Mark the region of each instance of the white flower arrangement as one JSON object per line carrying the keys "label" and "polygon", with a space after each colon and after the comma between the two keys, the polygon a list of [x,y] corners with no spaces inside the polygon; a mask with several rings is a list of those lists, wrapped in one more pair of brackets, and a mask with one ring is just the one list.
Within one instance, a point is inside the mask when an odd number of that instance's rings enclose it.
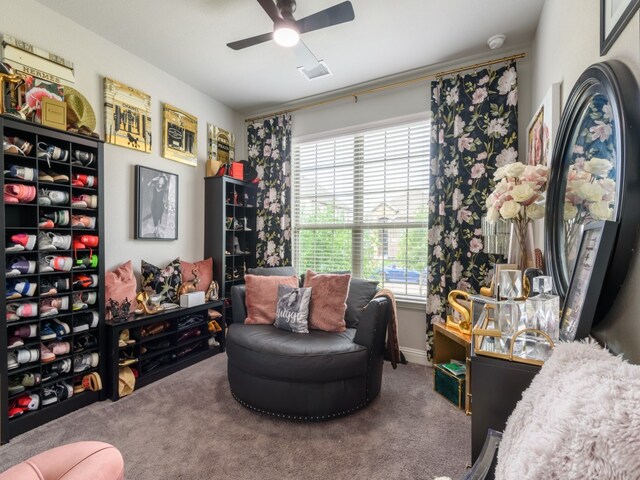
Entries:
{"label": "white flower arrangement", "polygon": [[498,181],[492,193],[487,197],[486,204],[488,208],[487,215],[488,222],[495,222],[502,218],[513,221],[525,221],[536,220],[544,217],[544,207],[535,203],[541,199],[546,189],[548,181],[548,167],[541,165],[525,165],[519,162],[513,162],[498,168],[494,174],[494,179]]}

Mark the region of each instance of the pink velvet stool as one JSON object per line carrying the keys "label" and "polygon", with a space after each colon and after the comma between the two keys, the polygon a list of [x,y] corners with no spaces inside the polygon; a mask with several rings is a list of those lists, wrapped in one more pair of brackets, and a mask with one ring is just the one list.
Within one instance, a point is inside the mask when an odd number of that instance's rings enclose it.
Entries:
{"label": "pink velvet stool", "polygon": [[54,448],[39,454],[11,468],[0,475],[0,480],[124,480],[124,462],[121,454],[118,449],[106,443],[94,441],[83,441]]}

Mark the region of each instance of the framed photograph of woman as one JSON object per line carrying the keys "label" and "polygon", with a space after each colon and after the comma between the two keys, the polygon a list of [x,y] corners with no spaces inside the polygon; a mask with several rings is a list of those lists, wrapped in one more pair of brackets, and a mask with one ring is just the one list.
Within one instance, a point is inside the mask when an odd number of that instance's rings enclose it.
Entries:
{"label": "framed photograph of woman", "polygon": [[142,166],[136,164],[136,199],[135,222],[135,239],[176,240],[178,236],[178,175]]}

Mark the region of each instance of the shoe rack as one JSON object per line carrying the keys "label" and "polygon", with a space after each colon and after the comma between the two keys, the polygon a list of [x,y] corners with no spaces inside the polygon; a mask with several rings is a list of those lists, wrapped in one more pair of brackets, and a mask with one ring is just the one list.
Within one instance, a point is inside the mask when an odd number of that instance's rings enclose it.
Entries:
{"label": "shoe rack", "polygon": [[[1,285],[3,300],[1,310],[6,321],[0,330],[0,439],[3,444],[15,436],[105,397],[105,391],[88,388],[82,386],[84,377],[96,373],[105,379],[104,282],[104,224],[103,141],[27,122],[0,114],[0,129],[4,137],[18,138],[31,144],[31,151],[24,156],[11,147],[2,150],[0,158],[5,174],[2,181],[3,193],[6,185],[21,185],[15,190],[37,191],[35,198],[22,197],[17,204],[3,199],[0,217],[3,233],[0,237],[0,262],[5,278]],[[13,239],[18,233],[36,237],[36,243],[26,243],[27,249],[18,252]],[[24,168],[33,169],[35,175],[14,179],[8,171],[12,165],[24,173]],[[8,299],[8,290],[16,281],[21,291],[19,298]],[[38,242],[39,234],[46,234],[58,240],[44,250],[45,242]],[[21,326],[25,336],[14,345],[9,342]],[[59,341],[54,356],[40,348]],[[83,236],[93,236],[94,241],[74,245],[74,239]],[[57,292],[47,295],[42,287],[54,284]],[[55,204],[44,205],[50,201],[39,201],[38,195],[53,199]],[[39,177],[38,173],[55,172],[55,176]],[[16,368],[14,363],[8,360],[15,355],[20,359]],[[26,282],[37,287],[33,290],[25,289]],[[23,265],[14,271],[10,273],[11,265]],[[74,309],[74,297],[80,300]],[[83,195],[87,203],[78,202]],[[51,329],[56,337],[51,339]]]}
{"label": "shoe rack", "polygon": [[217,176],[215,177],[205,177],[205,237],[204,258],[212,257],[214,278],[220,286],[220,297],[225,303],[224,314],[225,318],[231,318],[230,290],[232,286],[244,283],[244,276],[247,269],[256,268],[256,201],[257,185],[227,176]]}
{"label": "shoe rack", "polygon": [[[119,369],[126,366],[135,371],[135,391],[172,373],[224,351],[225,343],[225,335],[221,320],[223,301],[216,301],[203,304],[195,307],[181,308],[150,315],[132,316],[125,321],[119,320],[107,320],[108,352],[108,397],[114,401],[119,400]],[[214,310],[220,314],[220,318],[214,319],[209,313]]]}

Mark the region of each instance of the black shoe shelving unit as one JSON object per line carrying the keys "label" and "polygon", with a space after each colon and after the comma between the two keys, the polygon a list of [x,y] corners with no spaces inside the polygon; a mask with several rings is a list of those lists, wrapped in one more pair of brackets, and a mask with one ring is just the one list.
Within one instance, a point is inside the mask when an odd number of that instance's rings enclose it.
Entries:
{"label": "black shoe shelving unit", "polygon": [[[3,201],[0,216],[3,233],[0,237],[0,266],[6,277],[0,286],[3,300],[1,310],[6,322],[0,330],[0,439],[3,444],[15,436],[91,403],[105,398],[105,392],[86,390],[66,398],[62,395],[49,405],[42,405],[43,394],[52,387],[66,383],[72,387],[80,383],[87,373],[98,372],[104,380],[106,370],[104,316],[104,246],[103,141],[89,137],[67,133],[0,114],[0,129],[4,137],[17,137],[32,144],[31,152],[25,156],[1,151],[0,158],[5,174],[1,180],[3,189],[9,184],[17,184],[41,190],[65,192],[70,200],[55,206],[38,205],[38,197],[26,203],[11,203]],[[39,250],[37,240],[33,249],[16,252],[6,252],[13,235],[23,233],[37,236],[41,232],[51,232],[61,235],[94,235],[99,237],[99,245],[92,249],[73,250],[73,245],[67,250]],[[37,175],[31,180],[10,178],[6,173],[12,165],[52,171],[70,178],[62,184],[40,181]],[[9,385],[20,382],[24,375],[33,374],[45,377],[68,359],[71,363],[71,370],[60,369],[56,378],[25,387],[25,391],[9,394]],[[71,257],[75,267],[70,271],[41,272],[39,262],[47,255]],[[72,345],[68,353],[56,356],[55,361],[44,363],[40,357],[40,343],[48,344],[54,341],[66,341]],[[7,300],[6,281],[27,281],[38,286],[33,296]],[[70,152],[67,161],[48,160],[36,156],[38,141]],[[18,398],[32,394],[39,395],[39,407],[9,418],[10,409]],[[20,257],[36,263],[35,272],[7,277],[7,267]],[[37,336],[23,339],[24,346],[8,348],[8,341],[19,326],[34,326]],[[56,321],[65,324],[70,332],[52,340],[40,340],[42,327]],[[38,350],[38,360],[19,364],[17,368],[8,369],[8,358],[19,350]],[[75,356],[87,353],[97,353],[99,358],[97,366],[74,372],[73,363]],[[8,305],[36,304],[38,315],[9,319]],[[41,283],[54,279],[68,280],[68,289],[49,296],[41,296]],[[57,314],[43,317],[41,308],[44,301],[68,297],[68,309],[60,309]],[[73,310],[73,294],[94,291],[98,300],[83,310]],[[97,195],[97,209],[71,207],[71,198],[83,195]],[[80,274],[97,275],[99,285],[81,289],[73,285],[74,277]],[[98,181],[93,187],[78,187],[71,184],[74,173],[95,176]],[[88,166],[73,165],[73,152],[77,150],[93,154],[96,160]],[[97,326],[84,331],[74,331],[89,312],[97,312],[99,320]],[[75,268],[76,258],[98,255],[98,267]],[[54,211],[63,218],[68,216],[68,224],[63,220],[51,228],[41,227],[39,220],[48,216],[55,219]],[[74,227],[72,219],[75,214],[95,218],[95,222],[87,228]],[[90,348],[82,348],[80,344],[86,335],[92,335],[96,341]]]}
{"label": "black shoe shelving unit", "polygon": [[244,276],[247,269],[256,267],[256,201],[257,185],[227,176],[216,177],[205,177],[205,225],[204,258],[212,257],[214,278],[220,286],[220,296],[225,302],[225,320],[231,316],[230,290],[232,286],[244,283]]}
{"label": "black shoe shelving unit", "polygon": [[[116,319],[107,321],[107,330],[109,358],[106,388],[110,399],[114,401],[119,400],[119,375],[121,365],[137,370],[135,385],[136,390],[175,372],[224,351],[225,345],[225,334],[223,322],[218,318],[218,323],[222,329],[215,333],[208,329],[210,308],[222,314],[223,301],[214,301],[193,307],[176,309],[150,315],[130,315],[126,320]],[[125,328],[129,332],[128,336],[132,343],[120,346],[119,341],[121,334]],[[157,333],[145,333],[155,331],[153,326],[164,325]],[[190,323],[181,326],[188,318]],[[192,331],[197,331],[197,335],[191,335]]]}

